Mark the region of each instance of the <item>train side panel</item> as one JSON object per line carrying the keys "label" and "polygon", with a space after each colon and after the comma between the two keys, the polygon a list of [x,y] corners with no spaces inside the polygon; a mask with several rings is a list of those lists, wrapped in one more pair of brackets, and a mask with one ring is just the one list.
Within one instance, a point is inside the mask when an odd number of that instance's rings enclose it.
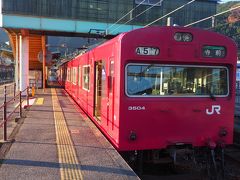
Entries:
{"label": "train side panel", "polygon": [[75,59],[72,61],[71,74],[71,79],[72,85],[71,90],[72,88],[72,92],[71,94],[75,101],[77,101],[78,91],[78,87],[79,87],[78,83],[77,79],[78,81],[78,65],[79,63],[77,59]]}
{"label": "train side panel", "polygon": [[66,68],[67,76],[65,83],[65,87],[66,91],[70,94],[72,94],[72,86],[71,77],[72,79],[71,75],[72,71],[71,72],[72,68],[72,62],[71,61],[67,63],[65,67]]}
{"label": "train side panel", "polygon": [[91,86],[92,91],[90,91],[89,98],[89,111],[92,118],[101,129],[115,146],[118,147],[119,137],[119,121],[116,120],[118,116],[118,104],[115,102],[118,102],[117,96],[118,90],[117,84],[115,82],[117,77],[118,71],[116,67],[116,63],[120,61],[118,52],[119,52],[118,46],[117,42],[113,41],[106,44],[97,48],[90,52],[91,68],[92,69],[91,74]]}
{"label": "train side panel", "polygon": [[118,86],[119,80],[119,68],[116,67],[120,65],[118,42],[113,41],[107,44],[89,52],[77,57],[73,60],[67,63],[65,68],[67,69],[69,78],[67,78],[65,88],[67,91],[79,105],[91,118],[95,123],[104,133],[114,145],[116,147],[118,147],[119,139],[119,114],[118,116],[119,100],[119,90]]}

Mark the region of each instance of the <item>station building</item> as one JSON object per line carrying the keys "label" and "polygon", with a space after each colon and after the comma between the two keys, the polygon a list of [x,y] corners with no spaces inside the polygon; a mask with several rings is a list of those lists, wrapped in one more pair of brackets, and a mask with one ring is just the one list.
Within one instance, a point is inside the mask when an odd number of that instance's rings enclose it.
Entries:
{"label": "station building", "polygon": [[[191,0],[119,0],[47,0],[3,0],[2,9],[2,14],[20,14],[26,16],[33,16],[53,18],[80,20],[88,22],[100,22],[109,24],[113,23],[122,18],[118,23],[121,24],[129,21],[129,24],[143,26],[187,3]],[[182,26],[200,19],[216,14],[216,7],[218,0],[197,0],[171,15],[174,19],[174,23]],[[212,25],[210,20],[198,24],[195,26],[204,27],[208,27]],[[165,18],[155,23],[157,25],[166,25],[166,18]],[[141,15],[140,14],[152,6],[153,4],[155,6]],[[133,9],[135,9],[126,16],[123,16]]]}

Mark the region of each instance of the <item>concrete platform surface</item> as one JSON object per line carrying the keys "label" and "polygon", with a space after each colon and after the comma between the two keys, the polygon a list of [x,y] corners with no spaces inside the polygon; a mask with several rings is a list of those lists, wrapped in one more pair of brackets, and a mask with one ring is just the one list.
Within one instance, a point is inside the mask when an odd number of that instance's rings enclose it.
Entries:
{"label": "concrete platform surface", "polygon": [[36,102],[27,113],[23,123],[15,137],[15,141],[12,145],[9,151],[1,161],[0,174],[0,179],[5,180],[35,180],[39,179],[43,180],[48,179],[52,180],[57,179],[139,179],[132,170],[101,133],[96,127],[84,114],[80,109],[68,96],[63,89],[48,89],[43,93],[38,93]]}

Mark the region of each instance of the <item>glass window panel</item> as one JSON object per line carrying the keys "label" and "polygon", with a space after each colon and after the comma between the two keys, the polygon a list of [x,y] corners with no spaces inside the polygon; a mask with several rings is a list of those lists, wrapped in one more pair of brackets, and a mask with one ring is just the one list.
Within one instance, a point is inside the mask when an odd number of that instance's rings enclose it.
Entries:
{"label": "glass window panel", "polygon": [[101,93],[103,94],[101,94],[103,98],[106,97],[107,97],[107,91],[106,84],[107,80],[106,82],[107,77],[106,68],[105,62],[103,62],[102,67],[101,83],[102,88],[102,92]]}
{"label": "glass window panel", "polygon": [[81,67],[79,65],[78,70],[78,85],[81,86]]}
{"label": "glass window panel", "polygon": [[90,66],[83,66],[83,74],[82,78],[83,76],[82,83],[83,89],[88,90],[89,90],[89,82],[90,78],[89,80],[90,76]]}
{"label": "glass window panel", "polygon": [[113,57],[110,61],[109,72],[110,72],[109,85],[109,91],[111,94],[113,90],[113,86],[114,74],[114,60]]}
{"label": "glass window panel", "polygon": [[141,65],[135,64],[137,65],[132,64],[127,66],[126,71],[126,91],[127,95],[132,96],[191,96],[219,96],[224,96],[228,95],[228,72],[226,68],[222,67],[217,67],[187,66],[164,66],[153,64]]}
{"label": "glass window panel", "polygon": [[[161,1],[159,0],[143,0],[145,1],[141,0],[135,0],[135,4],[151,5],[152,5],[156,4],[156,7],[157,6],[161,6]],[[155,3],[159,3],[157,4]]]}
{"label": "glass window panel", "polygon": [[77,83],[77,69],[78,68],[74,67],[72,73],[72,83],[76,85]]}

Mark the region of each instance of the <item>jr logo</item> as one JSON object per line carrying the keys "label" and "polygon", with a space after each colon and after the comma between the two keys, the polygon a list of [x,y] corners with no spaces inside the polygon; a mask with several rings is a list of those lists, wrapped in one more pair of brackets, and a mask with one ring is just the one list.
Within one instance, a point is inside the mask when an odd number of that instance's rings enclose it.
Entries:
{"label": "jr logo", "polygon": [[220,114],[221,106],[219,105],[212,105],[212,107],[211,111],[208,109],[206,109],[206,114],[211,115],[215,114],[213,113]]}

